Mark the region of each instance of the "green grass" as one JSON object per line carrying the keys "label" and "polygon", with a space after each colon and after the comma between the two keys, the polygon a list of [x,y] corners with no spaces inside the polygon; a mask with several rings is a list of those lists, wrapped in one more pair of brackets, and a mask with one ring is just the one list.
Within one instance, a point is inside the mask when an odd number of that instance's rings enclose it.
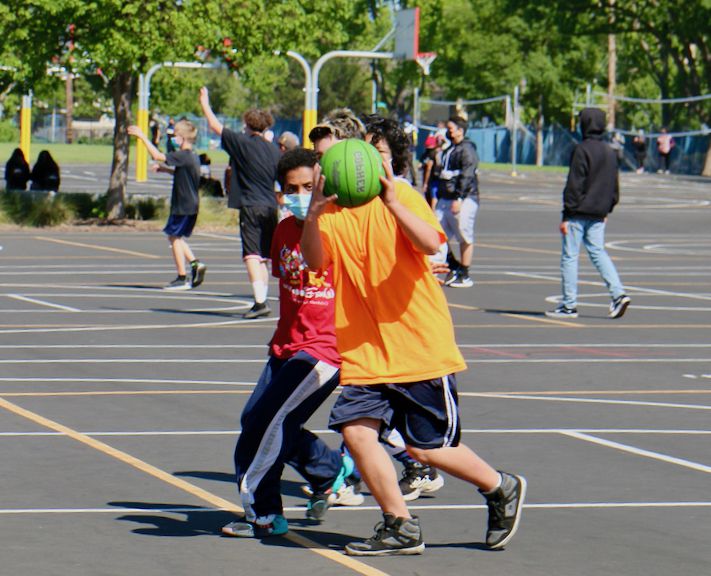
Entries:
{"label": "green grass", "polygon": [[[41,150],[48,150],[60,167],[73,164],[85,164],[110,165],[112,161],[113,148],[109,145],[87,144],[51,144],[40,142],[32,142],[29,161],[32,166]],[[0,163],[4,163],[8,159],[15,148],[19,147],[19,143],[0,143]],[[207,152],[214,163],[226,164],[228,160],[227,154],[221,150],[211,150]],[[132,144],[130,152],[131,161],[135,158],[135,145]]]}

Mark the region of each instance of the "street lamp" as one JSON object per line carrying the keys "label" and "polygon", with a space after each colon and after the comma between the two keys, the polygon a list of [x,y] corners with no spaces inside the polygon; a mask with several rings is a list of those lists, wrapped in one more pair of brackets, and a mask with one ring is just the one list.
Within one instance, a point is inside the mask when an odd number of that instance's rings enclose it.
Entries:
{"label": "street lamp", "polygon": [[[304,72],[305,78],[305,83],[304,88],[305,98],[304,109],[302,117],[302,139],[304,147],[310,147],[311,143],[308,140],[308,135],[313,127],[316,125],[317,119],[316,110],[311,108],[312,100],[312,73],[310,65],[304,57],[295,51],[289,50],[284,54],[294,59],[300,64]],[[276,50],[272,53],[278,56],[283,52]]]}
{"label": "street lamp", "polygon": [[[193,69],[206,68],[219,68],[223,66],[215,63],[185,62],[165,62],[153,65],[145,75],[139,74],[139,86],[138,91],[139,107],[137,115],[137,124],[142,131],[146,134],[148,133],[149,114],[150,83],[154,74],[162,67],[189,68]],[[147,161],[148,157],[147,150],[144,144],[139,141],[136,150],[136,182],[145,182],[147,179]]]}

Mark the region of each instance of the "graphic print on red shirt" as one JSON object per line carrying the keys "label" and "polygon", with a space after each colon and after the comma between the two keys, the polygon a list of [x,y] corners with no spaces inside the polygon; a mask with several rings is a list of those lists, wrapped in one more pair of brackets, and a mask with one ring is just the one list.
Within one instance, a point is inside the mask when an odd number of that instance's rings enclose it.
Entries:
{"label": "graphic print on red shirt", "polygon": [[340,357],[337,353],[334,323],[334,304],[335,292],[332,282],[332,269],[313,271],[306,266],[300,247],[301,229],[293,215],[281,221],[275,231],[272,243],[272,275],[279,279],[280,316],[275,333],[270,343],[270,353],[279,358],[288,358],[302,350],[321,360],[340,367]]}

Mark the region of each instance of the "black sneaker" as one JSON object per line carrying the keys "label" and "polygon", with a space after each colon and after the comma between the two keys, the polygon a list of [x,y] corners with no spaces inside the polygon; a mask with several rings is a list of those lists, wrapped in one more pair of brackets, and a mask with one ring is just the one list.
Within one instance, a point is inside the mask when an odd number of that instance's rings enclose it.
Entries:
{"label": "black sneaker", "polygon": [[459,276],[459,271],[456,269],[450,269],[450,271],[445,278],[443,284],[444,286],[448,286],[452,285],[452,283],[456,282]]}
{"label": "black sneaker", "polygon": [[194,288],[198,286],[203,282],[207,266],[199,260],[194,260],[191,264],[191,287]]}
{"label": "black sneaker", "polygon": [[468,273],[468,272],[460,270],[452,282],[447,286],[458,288],[463,288],[472,287],[474,283],[473,282]]}
{"label": "black sneaker", "polygon": [[423,465],[419,462],[415,462],[406,466],[402,473],[402,477],[399,482],[399,486],[405,501],[411,501],[416,499],[421,495],[435,492],[441,488],[444,484],[444,478],[439,474],[435,468]]}
{"label": "black sneaker", "polygon": [[311,497],[307,506],[306,516],[308,518],[320,521],[325,515],[330,506],[334,503],[334,497],[338,492],[346,483],[348,477],[353,473],[355,466],[353,459],[345,453],[342,457],[342,464],[336,477],[330,487],[324,492],[314,492]]}
{"label": "black sneaker", "polygon": [[349,543],[345,547],[345,554],[353,556],[379,556],[402,555],[412,555],[421,554],[425,548],[420,527],[419,518],[415,517],[408,519],[397,517],[388,513],[383,513],[384,520],[375,526],[375,534],[366,541]]}
{"label": "black sneaker", "polygon": [[574,319],[578,317],[578,313],[577,308],[568,308],[561,304],[554,310],[545,312],[545,315],[550,318],[559,319]]}
{"label": "black sneaker", "polygon": [[271,313],[271,309],[266,302],[264,303],[255,303],[251,309],[243,315],[243,319],[255,319],[263,316],[267,316]]}
{"label": "black sneaker", "polygon": [[486,544],[492,549],[499,549],[505,546],[511,539],[517,530],[520,519],[522,507],[525,499],[527,485],[524,477],[510,474],[505,472],[500,472],[502,479],[501,486],[489,495],[482,492],[486,499],[489,511],[488,526],[486,537]]}
{"label": "black sneaker", "polygon": [[613,299],[610,305],[609,312],[608,316],[613,319],[619,318],[623,316],[625,312],[631,301],[631,300],[627,295],[623,294],[617,298]]}
{"label": "black sneaker", "polygon": [[164,290],[173,291],[178,291],[189,290],[191,286],[190,285],[185,276],[177,276],[175,279],[163,287]]}

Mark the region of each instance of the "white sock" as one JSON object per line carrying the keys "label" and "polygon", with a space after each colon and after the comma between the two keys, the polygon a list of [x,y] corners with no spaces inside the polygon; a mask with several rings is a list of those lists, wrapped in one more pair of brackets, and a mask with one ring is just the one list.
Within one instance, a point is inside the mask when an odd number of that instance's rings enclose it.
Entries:
{"label": "white sock", "polygon": [[262,281],[254,281],[252,285],[255,301],[257,304],[261,304],[265,302],[267,297],[267,292],[268,288],[267,284]]}
{"label": "white sock", "polygon": [[503,479],[501,474],[499,472],[498,474],[498,481],[495,487],[489,491],[485,492],[482,493],[485,494],[490,494],[494,493],[497,489],[501,487]]}

